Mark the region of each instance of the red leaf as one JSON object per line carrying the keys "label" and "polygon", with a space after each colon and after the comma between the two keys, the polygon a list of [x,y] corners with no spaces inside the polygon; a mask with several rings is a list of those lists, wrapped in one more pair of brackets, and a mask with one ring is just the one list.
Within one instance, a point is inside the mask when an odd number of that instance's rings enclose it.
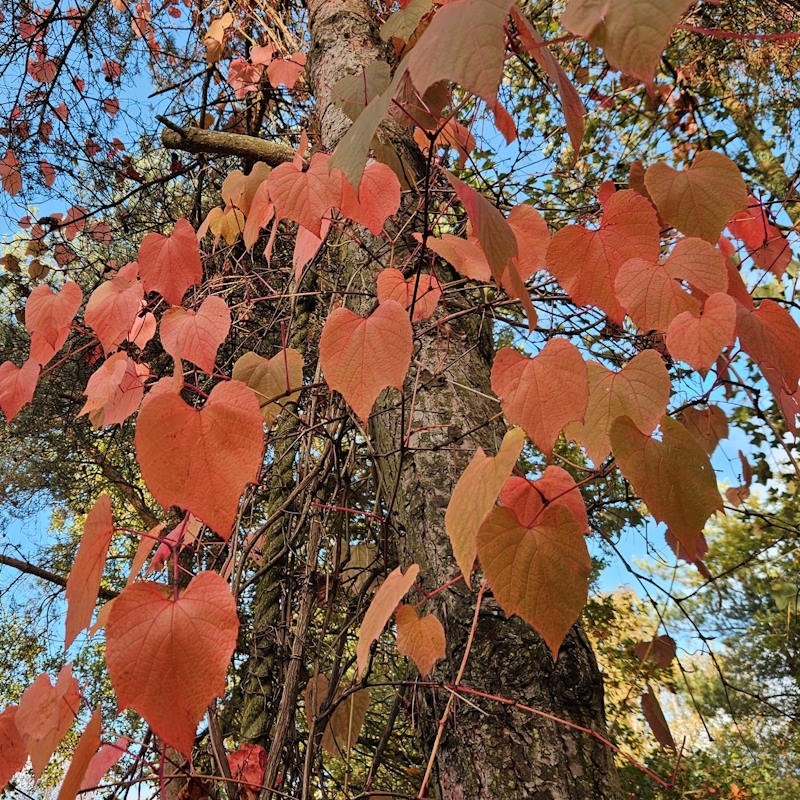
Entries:
{"label": "red leaf", "polygon": [[17,728],[15,720],[17,706],[9,705],[0,715],[0,793],[14,775],[24,768],[28,755],[24,741]]}
{"label": "red leaf", "polygon": [[229,68],[227,79],[228,83],[234,90],[235,94],[238,99],[242,99],[250,93],[259,89],[263,71],[261,66],[254,65],[244,59],[239,58],[231,61]]}
{"label": "red leaf", "polygon": [[51,164],[45,160],[41,160],[39,163],[40,170],[46,187],[52,187],[56,178],[55,168]]}
{"label": "red leaf", "polygon": [[511,509],[501,507],[493,509],[484,521],[478,533],[478,557],[497,601],[509,617],[515,613],[538,631],[556,660],[561,643],[586,603],[591,561],[583,535],[571,512],[560,504],[552,504],[545,507],[533,527],[522,526]]}
{"label": "red leaf", "polygon": [[190,286],[200,283],[202,279],[202,270],[198,240],[190,223],[185,219],[179,219],[169,237],[156,233],[151,233],[144,237],[138,252],[139,269],[145,292],[157,291],[172,305],[179,306],[186,291]]}
{"label": "red leaf", "polygon": [[726,293],[716,293],[708,297],[703,306],[700,316],[696,316],[692,311],[686,311],[676,316],[669,325],[666,341],[668,349],[673,357],[686,362],[695,369],[704,373],[709,370],[723,349],[733,343],[735,336],[737,309],[735,301]]}
{"label": "red leaf", "polygon": [[246,385],[237,381],[216,384],[202,410],[189,406],[176,394],[164,393],[145,402],[139,414],[135,436],[136,452],[144,480],[155,498],[164,507],[177,505],[193,513],[225,540],[229,537],[235,521],[240,497],[247,483],[257,482],[262,461],[263,445],[262,420],[257,397]]}
{"label": "red leaf", "polygon": [[365,169],[358,190],[358,196],[347,181],[341,181],[341,198],[340,209],[343,215],[367,228],[376,236],[380,234],[386,220],[397,212],[400,204],[400,182],[391,167],[376,161]]}
{"label": "red leaf", "polygon": [[243,240],[249,252],[259,237],[261,231],[271,220],[275,213],[275,207],[270,199],[268,182],[263,181],[259,186],[254,195],[250,204],[243,233]]}
{"label": "red leaf", "polygon": [[587,367],[577,348],[566,339],[551,339],[536,357],[529,359],[510,347],[503,348],[496,354],[491,375],[492,388],[501,399],[504,415],[509,422],[521,426],[532,441],[546,454],[552,451],[559,434],[568,422],[583,420],[588,401],[589,389]]}
{"label": "red leaf", "polygon": [[[377,278],[377,291],[379,302],[383,303],[387,300],[394,300],[406,309],[410,309],[413,298],[414,302],[414,312],[411,320],[415,322],[430,318],[435,312],[442,295],[441,286],[437,278],[429,274],[420,273],[418,280],[416,275],[405,280],[402,272],[396,269],[388,268],[381,270]],[[416,299],[414,297],[416,287]]]}
{"label": "red leaf", "polygon": [[225,692],[227,671],[236,642],[239,626],[235,602],[225,581],[216,572],[202,572],[193,578],[188,587],[174,600],[171,587],[148,582],[134,583],[126,587],[114,601],[106,628],[106,661],[120,709],[131,708],[137,711],[160,738],[190,759],[197,726],[211,701]]}
{"label": "red leaf", "polygon": [[508,478],[499,495],[500,505],[511,508],[522,527],[533,527],[546,505],[561,505],[570,511],[582,533],[589,533],[589,524],[585,504],[576,483],[570,474],[558,466],[551,465],[546,467],[540,479],[532,481],[522,477],[514,476]]}
{"label": "red leaf", "polygon": [[99,497],[86,517],[83,528],[83,534],[67,581],[66,590],[67,609],[65,631],[65,649],[68,649],[79,632],[89,626],[96,602],[110,542],[115,531],[110,497],[104,492]]}
{"label": "red leaf", "polygon": [[144,396],[144,381],[149,375],[149,368],[145,365],[135,363],[123,351],[113,355],[98,369],[90,377],[84,392],[87,399],[78,416],[87,414],[94,428],[98,428],[122,423],[138,409]]}
{"label": "red leaf", "polygon": [[482,282],[487,282],[491,280],[492,274],[485,254],[475,237],[465,239],[445,233],[441,238],[428,238],[427,243],[428,248],[447,261],[460,273],[468,278]]}
{"label": "red leaf", "polygon": [[21,165],[15,153],[12,149],[7,149],[2,159],[0,159],[0,183],[5,191],[13,197],[22,189],[22,182]]}
{"label": "red leaf", "polygon": [[227,756],[232,779],[256,794],[262,786],[267,763],[267,753],[261,745],[244,743],[239,749]]}
{"label": "red leaf", "polygon": [[267,181],[269,194],[275,207],[275,212],[278,219],[290,219],[297,222],[317,236],[320,236],[323,217],[327,216],[332,208],[337,208],[341,205],[342,191],[342,176],[338,170],[329,171],[330,156],[317,152],[312,158],[308,170],[303,172],[292,163],[282,164],[272,170]]}
{"label": "red leaf", "polygon": [[39,364],[29,359],[22,367],[18,367],[10,361],[4,361],[0,367],[0,406],[8,422],[12,421],[22,407],[32,400],[39,376]]}
{"label": "red leaf", "polygon": [[657,261],[660,253],[660,231],[656,214],[651,204],[642,196],[630,189],[613,193],[606,204],[599,230],[590,230],[573,225],[563,228],[554,235],[547,253],[547,267],[576,303],[583,305],[594,305],[602,309],[617,325],[622,322],[625,312],[617,298],[614,285],[620,267],[629,259],[635,257],[651,262]]}
{"label": "red leaf", "polygon": [[368,318],[361,317],[346,308],[336,308],[326,320],[319,343],[320,362],[328,387],[342,394],[348,404],[362,421],[367,422],[374,402],[385,387],[392,386],[401,390],[410,365],[413,346],[413,333],[407,312],[396,302],[389,300],[380,305]]}
{"label": "red leaf", "polygon": [[31,349],[31,358],[41,365],[47,363],[66,341],[73,320],[82,302],[83,294],[79,286],[68,280],[56,294],[46,283],[35,287],[27,299],[25,310],[25,322],[26,328],[32,336]]}
{"label": "red leaf", "polygon": [[197,312],[176,307],[165,312],[161,320],[160,337],[165,350],[176,359],[185,359],[195,364],[208,373],[212,375],[218,347],[226,340],[231,324],[230,310],[225,300],[215,294],[205,298]]}
{"label": "red leaf", "polygon": [[280,58],[274,59],[268,66],[266,71],[270,84],[276,88],[283,84],[289,90],[293,89],[298,79],[305,72],[306,57],[305,53],[297,52],[288,60]]}
{"label": "red leaf", "polygon": [[81,735],[73,752],[69,767],[63,779],[57,800],[75,800],[89,765],[100,745],[100,738],[102,721],[100,708],[94,711],[86,728]]}
{"label": "red leaf", "polygon": [[404,575],[399,566],[389,574],[379,588],[373,598],[361,624],[356,652],[358,676],[362,676],[369,662],[369,654],[372,643],[378,639],[387,623],[402,599],[413,585],[419,572],[418,564],[411,564]]}
{"label": "red leaf", "polygon": [[302,272],[305,266],[315,257],[323,243],[331,227],[331,221],[328,217],[322,220],[321,232],[319,237],[302,226],[298,226],[298,230],[295,241],[295,245],[293,253],[293,264],[295,276],[295,280],[299,283],[302,276]]}
{"label": "red leaf", "polygon": [[72,723],[80,707],[80,696],[77,682],[71,673],[71,664],[66,664],[60,671],[55,686],[51,684],[49,676],[45,673],[39,675],[23,694],[15,718],[17,728],[25,743],[33,765],[34,777],[38,780],[53,753]]}
{"label": "red leaf", "polygon": [[137,277],[138,269],[138,262],[131,262],[120,269],[116,276],[97,287],[90,297],[85,309],[84,320],[96,333],[107,355],[126,339],[140,310],[144,294],[144,287]]}

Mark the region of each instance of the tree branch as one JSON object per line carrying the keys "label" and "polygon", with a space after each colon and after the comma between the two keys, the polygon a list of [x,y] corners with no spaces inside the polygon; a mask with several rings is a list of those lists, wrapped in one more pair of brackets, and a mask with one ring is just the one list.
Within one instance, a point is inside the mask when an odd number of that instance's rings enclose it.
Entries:
{"label": "tree branch", "polygon": [[273,166],[292,161],[295,154],[293,149],[287,145],[262,139],[252,136],[192,127],[180,127],[163,117],[159,116],[156,118],[166,126],[161,135],[161,142],[165,148],[195,153],[229,155],[259,160]]}
{"label": "tree branch", "polygon": [[[0,564],[12,567],[23,573],[33,575],[60,586],[66,587],[67,583],[67,578],[31,563],[1,554],[0,555]],[[118,592],[106,588],[100,587],[98,594],[99,599],[109,600],[117,597]]]}

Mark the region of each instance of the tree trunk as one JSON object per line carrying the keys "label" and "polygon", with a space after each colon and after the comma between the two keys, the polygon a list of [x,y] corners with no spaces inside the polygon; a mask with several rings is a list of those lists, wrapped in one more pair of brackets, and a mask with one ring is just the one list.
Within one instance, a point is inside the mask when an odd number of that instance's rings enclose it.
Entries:
{"label": "tree trunk", "polygon": [[[415,388],[414,400],[399,409],[387,399],[381,413],[374,413],[370,430],[385,503],[391,506],[390,543],[404,567],[416,561],[424,586],[434,589],[458,573],[444,526],[444,513],[455,483],[478,445],[494,453],[502,436],[497,403],[490,398],[491,324],[468,316],[430,330],[418,337],[414,362],[407,386]],[[458,701],[446,723],[429,794],[448,800],[496,800],[530,798],[545,800],[600,800],[619,796],[611,751],[591,736],[567,726],[490,700],[471,699],[472,705]],[[570,632],[555,663],[540,637],[520,619],[508,620],[490,597],[481,610],[462,684],[529,705],[602,734],[605,730],[602,680],[588,641],[578,625]],[[374,14],[364,0],[308,0],[311,42],[307,71],[317,106],[317,121],[325,149],[331,151],[351,123],[331,101],[331,90],[336,81],[387,55],[376,33]],[[439,595],[438,612],[446,627],[449,658],[435,676],[447,684],[453,681],[466,645],[474,613],[475,592],[462,585]],[[376,242],[369,257],[357,246],[335,248],[337,262],[326,266],[338,270],[343,285],[373,293],[376,271],[389,264],[375,263],[380,243]],[[448,691],[422,691],[419,725],[423,752],[432,745]],[[407,430],[414,430],[407,450],[397,451]],[[391,140],[402,148],[402,134],[392,131]],[[417,198],[410,198],[408,215],[417,212]],[[410,219],[409,229],[422,229],[421,220]]]}

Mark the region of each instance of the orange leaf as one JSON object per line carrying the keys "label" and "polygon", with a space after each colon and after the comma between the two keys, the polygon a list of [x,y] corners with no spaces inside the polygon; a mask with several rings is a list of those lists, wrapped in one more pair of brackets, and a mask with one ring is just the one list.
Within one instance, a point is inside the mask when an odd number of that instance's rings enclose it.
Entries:
{"label": "orange leaf", "polygon": [[542,215],[529,204],[520,204],[512,208],[507,219],[517,242],[518,254],[513,261],[516,266],[522,280],[526,280],[534,275],[536,271],[545,267],[547,252],[551,239],[546,221]]}
{"label": "orange leaf", "polygon": [[111,768],[126,753],[129,742],[128,736],[121,736],[114,744],[104,744],[90,761],[80,787],[80,791],[97,788],[100,784],[102,779]]}
{"label": "orange leaf", "polygon": [[293,253],[293,265],[295,273],[295,280],[299,283],[302,277],[302,272],[306,265],[315,257],[322,245],[330,229],[332,223],[330,218],[324,218],[322,222],[321,232],[319,237],[302,226],[298,226]]}
{"label": "orange leaf", "polygon": [[387,623],[402,599],[414,583],[419,571],[418,564],[412,564],[404,575],[399,567],[392,571],[383,582],[373,598],[361,624],[356,652],[357,656],[357,666],[359,678],[363,674],[368,664],[371,644],[378,639]]}
{"label": "orange leaf", "polygon": [[177,306],[181,304],[184,294],[190,286],[200,283],[202,279],[202,270],[198,238],[190,223],[185,219],[179,219],[169,237],[156,233],[151,233],[144,237],[138,251],[139,270],[145,291],[158,291],[170,305]]}
{"label": "orange leaf", "polygon": [[75,800],[80,789],[86,772],[93,757],[100,747],[100,738],[102,721],[100,708],[97,708],[93,713],[86,727],[81,735],[73,752],[69,767],[63,779],[57,800]]}
{"label": "orange leaf", "polygon": [[124,351],[113,355],[91,375],[84,392],[88,399],[78,415],[88,414],[92,425],[96,428],[122,423],[140,407],[144,393],[144,380],[149,374],[149,367],[132,361]]}
{"label": "orange leaf", "polygon": [[514,428],[506,433],[496,456],[486,456],[481,448],[477,449],[474,456],[454,487],[445,515],[445,523],[456,560],[468,584],[477,552],[477,533],[483,520],[493,507],[500,491],[520,456],[525,439],[522,429]]}
{"label": "orange leaf", "polygon": [[[232,373],[233,379],[247,384],[255,393],[258,399],[262,414],[267,424],[271,426],[285,406],[296,402],[299,396],[299,390],[302,386],[304,361],[302,355],[294,348],[286,348],[268,360],[252,352],[245,353],[235,362]],[[297,390],[287,394],[291,390]]]}
{"label": "orange leaf", "polygon": [[628,259],[636,257],[651,262],[657,261],[660,253],[660,231],[655,211],[646,198],[631,190],[623,190],[612,194],[605,205],[599,229],[591,230],[574,225],[563,228],[554,235],[547,252],[547,268],[577,304],[599,306],[614,323],[621,323],[625,313],[616,295],[614,285],[619,269]]}
{"label": "orange leaf", "polygon": [[85,309],[84,320],[96,333],[107,355],[126,339],[139,313],[144,295],[144,287],[137,277],[138,267],[137,262],[131,262],[118,271],[115,277],[102,283],[91,295]]}
{"label": "orange leaf", "polygon": [[79,632],[89,626],[96,602],[110,542],[115,531],[110,497],[104,492],[98,498],[87,515],[83,528],[83,534],[67,581],[66,590],[67,607],[65,631],[65,649],[68,649]]}
{"label": "orange leaf", "polygon": [[723,349],[732,344],[735,338],[736,318],[737,314],[735,301],[726,293],[714,293],[704,303],[700,317],[689,311],[677,315],[671,322],[667,331],[666,344],[672,356],[687,363],[695,369],[704,373],[709,370]]}
{"label": "orange leaf", "polygon": [[227,671],[236,643],[239,626],[235,602],[225,581],[216,572],[200,572],[177,599],[172,599],[170,587],[148,582],[134,583],[126,587],[115,600],[106,627],[106,661],[120,709],[131,708],[137,711],[163,741],[190,759],[197,726],[211,701],[225,692]]}
{"label": "orange leaf", "polygon": [[[377,289],[378,299],[380,303],[393,299],[406,309],[411,309],[412,300],[414,300],[414,312],[412,318],[414,322],[430,318],[435,312],[442,295],[441,286],[437,278],[432,275],[424,273],[405,279],[401,271],[393,268],[387,268],[380,271],[377,278]],[[413,297],[416,289],[416,298]]]}
{"label": "orange leaf", "polygon": [[72,723],[80,707],[80,696],[77,682],[71,673],[71,664],[66,664],[60,671],[55,686],[51,684],[49,676],[45,673],[39,675],[23,694],[15,717],[16,725],[25,743],[31,759],[35,779],[38,780],[55,750]]}
{"label": "orange leaf", "polygon": [[675,27],[693,0],[603,0],[572,0],[561,18],[562,24],[573,33],[588,39],[593,44],[603,48],[604,54],[610,65],[639,79],[648,86],[652,86],[654,74]]}
{"label": "orange leaf", "polygon": [[492,388],[502,401],[503,413],[508,421],[523,428],[530,439],[545,453],[551,453],[559,434],[568,422],[583,420],[587,405],[589,390],[587,367],[577,348],[565,339],[551,339],[535,358],[528,358],[511,348],[503,348],[496,354],[491,375]]}
{"label": "orange leaf", "polygon": [[[335,708],[328,720],[321,742],[323,750],[344,760],[357,741],[371,700],[369,687],[350,692],[343,700],[340,691],[333,702]],[[310,680],[306,690],[306,710],[313,709],[313,714],[317,715],[323,702],[329,691],[329,683],[326,677],[320,674]],[[315,698],[316,708],[312,704]]]}
{"label": "orange leaf", "polygon": [[698,153],[689,169],[680,172],[662,163],[657,163],[649,167],[645,174],[645,185],[663,220],[688,236],[698,237],[715,244],[724,226],[734,213],[747,207],[748,192],[738,168],[734,162],[723,154],[711,151],[703,151]]}
{"label": "orange leaf", "polygon": [[284,163],[273,169],[266,181],[270,197],[274,205],[276,218],[294,220],[319,237],[321,233],[322,218],[328,215],[332,208],[337,208],[341,205],[342,191],[342,176],[337,170],[329,170],[330,155],[317,152],[312,158],[308,170],[303,172],[292,163]]}
{"label": "orange leaf", "polygon": [[482,282],[487,282],[491,280],[492,274],[485,254],[475,237],[465,239],[449,234],[445,234],[439,238],[430,237],[427,241],[427,247],[449,263],[460,273],[468,278]]}
{"label": "orange leaf", "polygon": [[15,153],[12,149],[7,149],[2,159],[0,159],[0,184],[6,192],[13,197],[22,189],[22,180],[21,165]]}
{"label": "orange leaf", "polygon": [[224,299],[216,295],[209,295],[202,303],[197,312],[177,307],[166,311],[161,319],[160,336],[165,350],[176,359],[185,359],[198,366],[209,374],[213,373],[217,350],[227,337],[231,324],[230,310]]}
{"label": "orange leaf", "polygon": [[342,214],[367,228],[375,235],[380,235],[386,220],[398,211],[401,196],[399,180],[391,168],[381,162],[376,162],[365,168],[357,194],[347,181],[341,182],[342,197],[340,207]]}
{"label": "orange leaf", "polygon": [[648,686],[648,691],[641,696],[641,706],[646,720],[657,741],[662,745],[673,751],[676,751],[676,746],[668,725],[657,698]]}
{"label": "orange leaf", "polygon": [[293,89],[297,81],[305,72],[306,56],[303,52],[296,52],[288,59],[277,58],[272,61],[267,68],[267,74],[270,84],[276,88],[283,84],[289,90]]}
{"label": "orange leaf", "polygon": [[397,647],[400,654],[411,658],[414,662],[423,678],[428,677],[436,663],[446,655],[446,642],[444,629],[438,618],[431,614],[420,618],[412,605],[402,605],[395,611],[395,616],[397,632]]}
{"label": "orange leaf", "polygon": [[721,252],[714,246],[700,239],[683,239],[675,247],[664,263],[655,263],[637,258],[630,259],[621,266],[615,281],[615,288],[620,302],[636,325],[642,330],[666,331],[674,318],[683,312],[693,313],[699,310],[700,302],[682,288],[680,281],[685,281],[706,295],[725,291],[728,285],[727,269]]}
{"label": "orange leaf", "polygon": [[189,406],[177,394],[165,393],[146,401],[139,414],[135,436],[136,452],[144,480],[157,501],[165,507],[177,505],[193,513],[225,540],[229,537],[235,521],[240,497],[247,483],[257,482],[262,461],[263,445],[262,422],[257,400],[252,390],[239,381],[216,384],[202,410]]}
{"label": "orange leaf", "polygon": [[670,396],[671,382],[662,358],[655,350],[645,350],[637,355],[617,373],[596,362],[587,363],[590,392],[588,405],[583,423],[570,423],[565,430],[567,438],[573,438],[582,445],[593,462],[597,466],[607,457],[611,450],[609,432],[615,419],[620,416],[628,416],[642,432],[649,435],[654,430],[665,411]]}
{"label": "orange leaf", "polygon": [[342,394],[357,416],[367,423],[374,401],[385,387],[392,386],[401,390],[410,365],[413,346],[413,333],[407,312],[396,302],[389,300],[380,305],[368,318],[361,317],[346,308],[336,308],[326,320],[319,342],[320,363],[328,386]]}
{"label": "orange leaf", "polygon": [[713,453],[719,441],[727,437],[728,433],[728,422],[724,412],[718,406],[710,405],[705,408],[687,407],[680,413],[680,421],[689,432],[700,444],[707,454]]}
{"label": "orange leaf", "polygon": [[545,506],[532,528],[521,525],[512,509],[500,507],[493,509],[483,522],[478,534],[478,557],[497,601],[508,616],[516,614],[537,630],[556,659],[560,645],[586,603],[591,561],[583,535],[571,511],[559,504]]}
{"label": "orange leaf", "polygon": [[25,326],[32,336],[31,347],[31,359],[42,365],[48,362],[64,343],[69,333],[71,324],[82,302],[83,294],[79,286],[68,280],[56,294],[46,283],[35,287],[27,299],[25,310]]}
{"label": "orange leaf", "polygon": [[0,793],[14,775],[24,768],[28,755],[25,743],[17,728],[15,720],[17,706],[11,705],[6,707],[0,715]]}
{"label": "orange leaf", "polygon": [[9,423],[16,416],[20,409],[32,400],[39,376],[40,369],[37,363],[29,359],[20,368],[10,361],[6,361],[0,364],[0,407]]}
{"label": "orange leaf", "polygon": [[770,223],[763,206],[755,197],[749,197],[747,210],[738,212],[728,221],[728,229],[734,237],[742,240],[756,265],[773,273],[778,277],[782,276],[791,261],[792,253],[788,242],[780,230]]}
{"label": "orange leaf", "polygon": [[254,164],[250,172],[246,175],[239,170],[234,170],[228,174],[223,182],[220,192],[226,208],[239,208],[245,215],[249,215],[251,205],[258,190],[269,176],[271,169],[267,164],[259,161]]}
{"label": "orange leaf", "polygon": [[495,99],[501,77],[505,56],[505,35],[504,26],[513,0],[456,0],[439,8],[432,20],[413,48],[408,59],[409,74],[416,89],[422,96],[431,85],[444,80],[452,81],[487,101]]}
{"label": "orange leaf", "polygon": [[539,479],[532,481],[522,477],[514,476],[507,479],[500,493],[499,500],[500,504],[513,510],[520,524],[524,527],[532,527],[536,522],[545,504],[561,505],[569,510],[583,533],[589,533],[589,524],[585,504],[576,483],[570,474],[558,466],[548,465]]}
{"label": "orange leaf", "polygon": [[248,212],[243,234],[243,240],[248,251],[251,250],[260,235],[261,230],[268,224],[275,214],[275,208],[270,198],[268,185],[266,181],[260,184],[253,197]]}
{"label": "orange leaf", "polygon": [[624,416],[616,419],[611,428],[610,437],[615,457],[624,476],[629,479],[651,514],[657,521],[666,523],[671,534],[681,546],[690,562],[698,557],[699,539],[706,521],[714,512],[723,508],[722,500],[717,489],[716,478],[706,453],[690,433],[679,423],[666,415],[661,420],[662,440],[657,441],[642,433],[630,418]]}

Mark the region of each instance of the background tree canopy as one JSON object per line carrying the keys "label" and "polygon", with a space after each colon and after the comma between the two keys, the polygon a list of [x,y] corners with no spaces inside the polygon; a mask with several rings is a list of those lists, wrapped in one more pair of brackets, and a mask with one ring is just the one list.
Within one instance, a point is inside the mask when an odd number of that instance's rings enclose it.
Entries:
{"label": "background tree canopy", "polygon": [[0,342],[0,569],[0,783],[13,795],[70,798],[99,786],[103,797],[266,798],[772,798],[798,795],[797,508],[800,339],[796,299],[798,9],[796,3],[458,0],[163,3],[94,0],[89,5],[3,3],[0,45]]}

